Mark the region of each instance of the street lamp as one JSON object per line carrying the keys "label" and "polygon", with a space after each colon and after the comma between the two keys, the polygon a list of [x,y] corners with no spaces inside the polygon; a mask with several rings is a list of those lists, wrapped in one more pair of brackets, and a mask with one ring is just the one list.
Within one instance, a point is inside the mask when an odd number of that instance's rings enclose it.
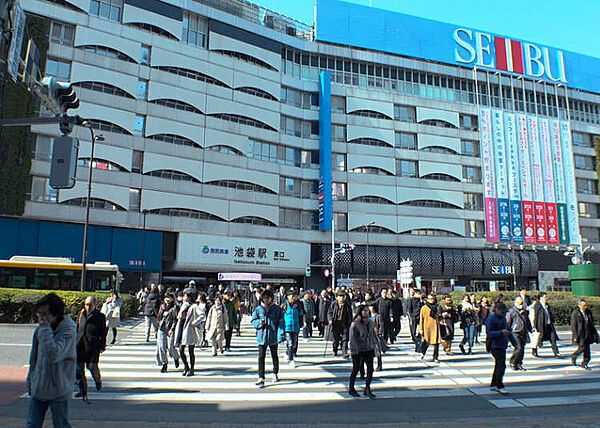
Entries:
{"label": "street lamp", "polygon": [[366,230],[366,284],[368,290],[370,287],[369,266],[369,227],[375,224],[375,223],[376,222],[372,221],[366,224],[362,224],[361,227],[364,227]]}
{"label": "street lamp", "polygon": [[148,210],[144,209],[142,210],[143,218],[143,223],[142,240],[141,255],[140,276],[140,289],[144,288],[143,287],[144,263],[145,265],[145,243],[146,221],[146,216],[148,212]]}
{"label": "street lamp", "polygon": [[87,252],[87,241],[90,211],[90,203],[92,187],[94,154],[96,141],[104,141],[105,139],[103,135],[96,136],[92,127],[88,120],[81,123],[89,128],[91,135],[91,149],[88,180],[88,189],[86,199],[86,214],[84,226],[82,256],[82,269],[80,287],[81,292],[85,292],[86,274]]}

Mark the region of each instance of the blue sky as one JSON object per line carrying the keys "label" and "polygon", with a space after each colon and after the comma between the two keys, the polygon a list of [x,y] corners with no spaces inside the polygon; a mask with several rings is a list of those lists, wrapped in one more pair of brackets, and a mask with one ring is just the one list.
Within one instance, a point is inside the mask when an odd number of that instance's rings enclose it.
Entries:
{"label": "blue sky", "polygon": [[[373,7],[399,12],[464,26],[547,45],[600,58],[600,0],[515,0],[372,0]],[[267,8],[305,22],[312,24],[314,20],[314,10],[315,0],[250,0]],[[350,2],[369,6],[369,0],[349,0]]]}

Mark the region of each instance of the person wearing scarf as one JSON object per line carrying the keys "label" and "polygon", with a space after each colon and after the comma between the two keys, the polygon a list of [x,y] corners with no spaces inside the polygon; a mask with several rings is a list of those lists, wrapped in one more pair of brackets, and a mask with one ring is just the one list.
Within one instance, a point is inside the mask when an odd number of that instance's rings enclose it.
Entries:
{"label": "person wearing scarf", "polygon": [[439,360],[439,346],[441,342],[441,337],[439,321],[439,307],[436,301],[436,296],[430,293],[427,297],[425,304],[421,309],[419,327],[419,332],[422,337],[421,353],[422,353],[421,359],[424,359],[429,345],[434,345],[433,356],[433,361],[437,363]]}

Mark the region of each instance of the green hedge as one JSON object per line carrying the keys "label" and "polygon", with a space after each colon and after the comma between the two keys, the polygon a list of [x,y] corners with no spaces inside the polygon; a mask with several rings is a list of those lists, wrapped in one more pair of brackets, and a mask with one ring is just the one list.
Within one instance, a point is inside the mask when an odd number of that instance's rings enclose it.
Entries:
{"label": "green hedge", "polygon": [[[88,293],[72,291],[36,290],[5,288],[0,288],[0,323],[28,323],[35,322],[35,317],[34,304],[44,295],[54,291],[65,303],[65,312],[75,319],[83,307],[84,301],[86,297],[91,295],[95,296],[100,307],[109,295],[106,293]],[[134,297],[127,295],[122,295],[121,317],[122,319],[137,315],[138,303]]]}
{"label": "green hedge", "polygon": [[[569,292],[548,292],[549,297],[548,301],[554,315],[556,324],[566,326],[570,324],[570,319],[572,312],[578,305],[580,297],[576,296]],[[501,293],[503,296],[503,301],[509,308],[512,307],[514,300],[519,293],[515,291],[507,291],[503,292],[477,292],[468,294],[474,294],[479,298],[486,296],[492,301],[496,300]],[[600,322],[600,297],[587,297],[584,299],[588,302],[588,306],[592,312],[596,323]],[[459,303],[466,293],[454,291],[451,295],[455,303]],[[529,291],[528,295],[532,297],[536,292]]]}

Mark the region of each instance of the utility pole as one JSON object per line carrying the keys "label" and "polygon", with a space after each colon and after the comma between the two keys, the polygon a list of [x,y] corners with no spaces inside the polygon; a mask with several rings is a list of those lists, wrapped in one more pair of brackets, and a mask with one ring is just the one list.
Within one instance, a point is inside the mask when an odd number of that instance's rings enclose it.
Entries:
{"label": "utility pole", "polygon": [[332,268],[331,272],[332,278],[332,290],[335,290],[335,242],[334,237],[335,225],[334,216],[332,216],[331,238],[331,266]]}

